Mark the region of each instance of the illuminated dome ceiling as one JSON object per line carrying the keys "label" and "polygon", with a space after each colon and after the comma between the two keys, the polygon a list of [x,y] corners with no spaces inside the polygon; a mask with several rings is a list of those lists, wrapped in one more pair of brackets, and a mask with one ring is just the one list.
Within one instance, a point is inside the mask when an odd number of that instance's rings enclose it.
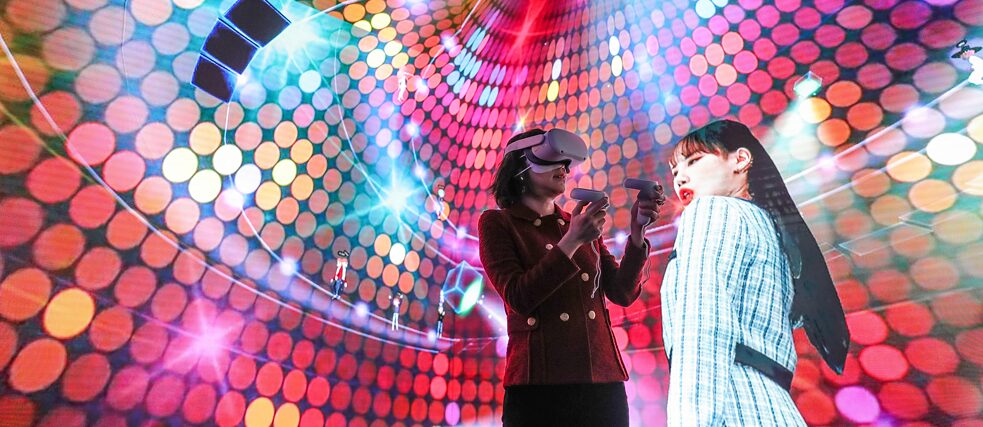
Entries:
{"label": "illuminated dome ceiling", "polygon": [[[958,0],[612,2],[608,1],[271,1],[292,24],[251,60],[227,103],[190,84],[205,40],[232,2],[192,0],[6,0],[0,7],[0,103],[0,380],[0,414],[10,413],[13,425],[143,421],[266,425],[275,418],[286,425],[490,424],[500,419],[505,326],[502,302],[482,278],[475,235],[477,216],[495,205],[487,190],[505,141],[524,128],[559,127],[581,134],[592,148],[589,160],[573,174],[576,186],[608,191],[613,206],[608,245],[620,255],[632,203],[621,183],[632,176],[671,182],[665,156],[679,137],[717,118],[732,117],[752,127],[776,162],[827,257],[855,340],[844,377],[827,370],[802,335],[793,397],[810,425],[926,420],[941,425],[981,422],[983,233],[983,88],[968,83],[969,63],[949,56],[960,39],[982,44],[983,1]],[[609,307],[628,370],[633,421],[662,420],[668,367],[661,346],[659,283],[680,207],[673,204],[649,235],[653,245],[650,273],[639,301],[627,308]],[[796,96],[794,84],[811,71],[823,84],[816,96]],[[342,296],[333,299],[338,251],[350,251]],[[442,337],[435,333],[442,293],[449,309]],[[398,330],[392,330],[393,300],[401,295]]]}

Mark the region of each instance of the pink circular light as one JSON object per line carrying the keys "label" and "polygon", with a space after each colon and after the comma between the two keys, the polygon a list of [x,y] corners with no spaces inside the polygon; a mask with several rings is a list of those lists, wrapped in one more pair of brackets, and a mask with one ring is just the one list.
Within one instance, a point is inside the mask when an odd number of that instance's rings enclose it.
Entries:
{"label": "pink circular light", "polygon": [[865,372],[881,381],[889,381],[898,380],[904,377],[908,372],[909,368],[904,356],[898,349],[885,345],[877,345],[865,348],[860,353],[858,359]]}
{"label": "pink circular light", "polygon": [[872,422],[877,419],[880,412],[880,407],[876,397],[869,391],[865,388],[860,386],[853,386],[841,389],[836,393],[835,400],[837,408],[845,417],[855,422],[862,423]]}

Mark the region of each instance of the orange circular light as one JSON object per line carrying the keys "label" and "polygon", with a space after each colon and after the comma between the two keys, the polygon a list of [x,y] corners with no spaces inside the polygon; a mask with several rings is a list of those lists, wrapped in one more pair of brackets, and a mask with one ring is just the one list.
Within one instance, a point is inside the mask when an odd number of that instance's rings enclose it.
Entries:
{"label": "orange circular light", "polygon": [[47,304],[51,289],[51,282],[47,275],[40,270],[32,268],[26,268],[14,272],[7,276],[0,284],[0,316],[12,321],[22,321],[35,316]]}
{"label": "orange circular light", "polygon": [[95,303],[89,293],[77,288],[70,288],[55,295],[47,306],[43,318],[45,330],[54,338],[66,339],[76,336],[87,329],[93,318],[95,311]]}
{"label": "orange circular light", "polygon": [[245,414],[245,423],[246,427],[268,427],[274,421],[274,406],[271,400],[265,397],[260,397],[249,404]]}
{"label": "orange circular light", "polygon": [[48,338],[42,338],[26,345],[18,354],[10,366],[8,380],[11,387],[16,390],[23,393],[31,393],[45,389],[57,380],[61,375],[67,363],[67,352],[64,346],[58,341]]}

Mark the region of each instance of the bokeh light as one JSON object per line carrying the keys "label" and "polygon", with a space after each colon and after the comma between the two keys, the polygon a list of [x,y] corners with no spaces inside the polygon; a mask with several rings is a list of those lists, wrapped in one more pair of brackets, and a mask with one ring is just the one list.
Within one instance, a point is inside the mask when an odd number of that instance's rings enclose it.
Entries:
{"label": "bokeh light", "polygon": [[964,135],[948,133],[935,136],[928,144],[926,148],[927,154],[933,161],[940,164],[952,166],[964,163],[974,158],[977,150],[976,143]]}
{"label": "bokeh light", "polygon": [[190,179],[198,169],[198,158],[193,151],[187,148],[176,148],[165,157],[161,166],[164,177],[173,183],[179,183],[184,182]]}
{"label": "bokeh light", "polygon": [[231,175],[237,171],[242,164],[242,151],[236,146],[231,144],[227,144],[220,147],[213,156],[212,163],[215,171],[222,175]]}

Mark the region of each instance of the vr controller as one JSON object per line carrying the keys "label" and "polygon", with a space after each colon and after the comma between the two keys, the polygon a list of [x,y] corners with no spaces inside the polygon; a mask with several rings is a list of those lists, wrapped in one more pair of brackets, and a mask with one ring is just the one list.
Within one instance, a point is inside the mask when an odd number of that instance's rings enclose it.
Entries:
{"label": "vr controller", "polygon": [[[658,184],[656,181],[645,180],[641,179],[629,178],[624,181],[624,187],[626,188],[639,190],[639,199],[646,200],[652,200],[656,198],[658,194],[657,190]],[[649,218],[645,218],[639,217],[638,220],[639,224],[646,225],[652,220]]]}
{"label": "vr controller", "polygon": [[624,187],[626,188],[640,190],[639,198],[649,200],[656,199],[658,183],[654,181],[640,179],[630,178],[624,181]]}
{"label": "vr controller", "polygon": [[594,202],[598,201],[602,199],[606,196],[603,192],[594,190],[579,188],[575,188],[571,193],[570,197],[576,200],[581,201]]}

